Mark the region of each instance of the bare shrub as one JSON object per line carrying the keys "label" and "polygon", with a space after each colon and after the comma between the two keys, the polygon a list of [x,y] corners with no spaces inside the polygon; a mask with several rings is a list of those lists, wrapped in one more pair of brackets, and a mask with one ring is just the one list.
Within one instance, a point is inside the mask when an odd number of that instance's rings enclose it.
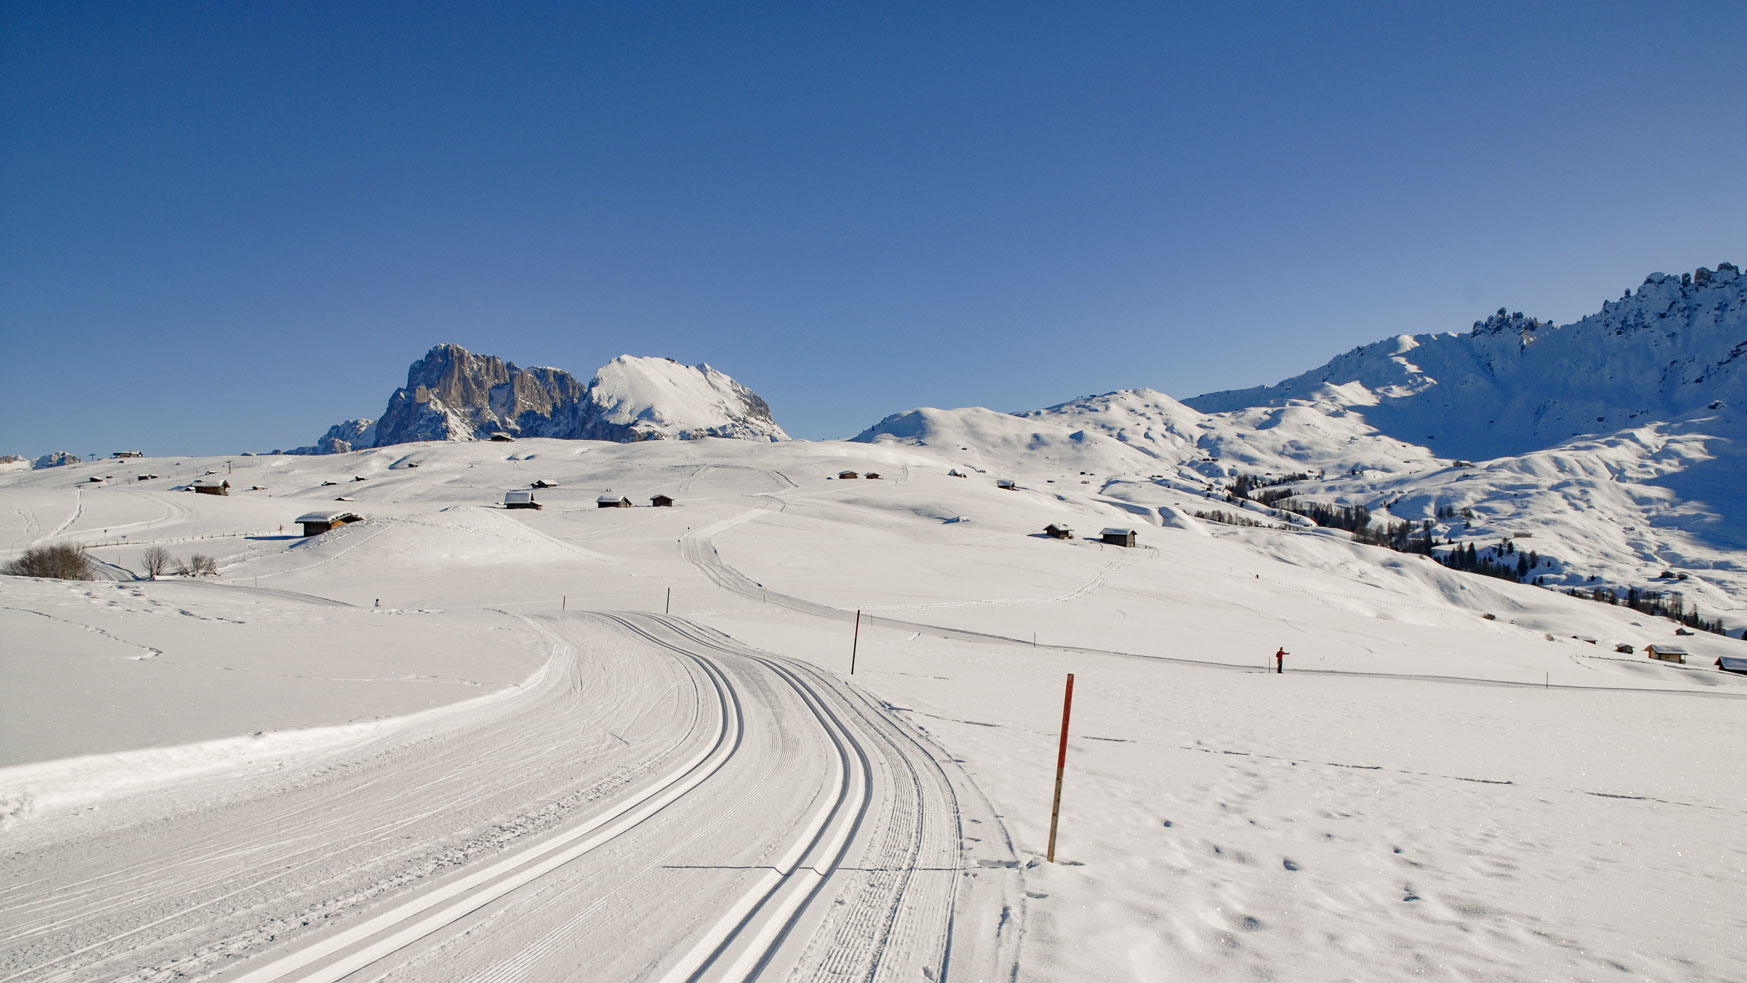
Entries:
{"label": "bare shrub", "polygon": [[190,559],[189,567],[194,576],[216,576],[218,572],[216,559],[205,555],[195,554]]}
{"label": "bare shrub", "polygon": [[94,571],[92,562],[82,547],[64,543],[27,549],[22,556],[0,567],[0,572],[14,576],[37,577],[76,580],[94,580]]}
{"label": "bare shrub", "polygon": [[175,563],[175,559],[167,549],[161,546],[151,546],[142,555],[142,564],[146,572],[151,579],[155,580]]}

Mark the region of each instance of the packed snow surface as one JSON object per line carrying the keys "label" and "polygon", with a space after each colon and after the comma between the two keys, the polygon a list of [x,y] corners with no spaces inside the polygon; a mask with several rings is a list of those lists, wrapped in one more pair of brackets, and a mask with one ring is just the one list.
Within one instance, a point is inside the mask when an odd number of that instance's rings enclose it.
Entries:
{"label": "packed snow surface", "polygon": [[[0,548],[86,543],[102,580],[0,580],[0,980],[586,980],[1745,979],[1747,679],[1712,667],[1747,644],[1550,590],[1467,575],[1249,507],[1254,527],[1200,520],[1235,471],[1298,471],[1305,454],[1350,453],[1349,467],[1316,476],[1324,496],[1386,490],[1401,512],[1465,492],[1592,502],[1536,532],[1633,573],[1646,542],[1686,550],[1711,606],[1739,627],[1738,554],[1678,480],[1715,445],[1672,426],[1463,467],[1335,416],[1250,407],[1242,424],[1143,392],[1068,404],[1030,417],[948,409],[899,414],[855,442],[524,440],[401,445],[327,456],[109,461],[0,473]],[[1046,855],[1066,674],[1076,679],[1055,864]],[[218,576],[142,576],[149,547],[214,558]],[[362,521],[304,539],[293,520],[344,498]],[[1660,520],[1594,543],[1628,507]],[[539,480],[538,509],[505,510],[504,494]],[[1525,514],[1500,510],[1471,520],[1500,535]],[[1095,541],[1103,527],[1135,528],[1134,549]],[[1684,648],[1684,665],[1646,660],[1647,644]],[[223,475],[228,497],[176,490]]]}

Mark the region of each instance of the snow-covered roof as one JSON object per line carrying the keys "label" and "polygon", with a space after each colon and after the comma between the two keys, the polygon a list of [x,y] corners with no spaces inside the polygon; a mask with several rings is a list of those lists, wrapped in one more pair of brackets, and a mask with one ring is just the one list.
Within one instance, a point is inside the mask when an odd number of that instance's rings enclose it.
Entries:
{"label": "snow-covered roof", "polygon": [[1656,652],[1663,654],[1672,654],[1685,655],[1689,654],[1685,648],[1671,645],[1666,645],[1659,643],[1651,643],[1650,648],[1654,648]]}
{"label": "snow-covered roof", "polygon": [[1112,527],[1101,530],[1101,535],[1109,536],[1110,535],[1122,536],[1135,535],[1134,530],[1130,528],[1118,528]]}
{"label": "snow-covered roof", "polygon": [[597,496],[597,503],[614,503],[622,501],[629,501],[624,496],[610,495]]}
{"label": "snow-covered roof", "polygon": [[533,496],[531,491],[525,490],[510,490],[505,495],[505,503],[525,503],[533,501]]}
{"label": "snow-covered roof", "polygon": [[338,521],[359,521],[362,517],[353,512],[342,510],[319,510],[306,513],[294,520],[298,523],[332,523]]}

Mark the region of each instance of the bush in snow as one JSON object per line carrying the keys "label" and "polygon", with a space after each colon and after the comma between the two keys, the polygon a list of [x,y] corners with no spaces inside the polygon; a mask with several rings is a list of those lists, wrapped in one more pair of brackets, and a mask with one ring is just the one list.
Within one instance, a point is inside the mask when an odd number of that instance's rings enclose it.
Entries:
{"label": "bush in snow", "polygon": [[146,572],[151,579],[155,580],[176,562],[174,558],[168,550],[161,546],[151,546],[142,555],[142,564]]}
{"label": "bush in snow", "polygon": [[197,554],[190,557],[189,570],[194,576],[216,576],[218,572],[216,560],[211,557]]}
{"label": "bush in snow", "polygon": [[21,557],[6,564],[0,571],[9,575],[17,576],[80,580],[94,579],[92,562],[81,547],[70,544],[57,544],[46,546],[29,548]]}

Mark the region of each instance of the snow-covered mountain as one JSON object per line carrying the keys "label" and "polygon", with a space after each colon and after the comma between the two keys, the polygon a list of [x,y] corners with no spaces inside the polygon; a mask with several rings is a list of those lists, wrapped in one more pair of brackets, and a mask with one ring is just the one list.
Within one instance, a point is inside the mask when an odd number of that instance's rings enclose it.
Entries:
{"label": "snow-covered mountain", "polygon": [[1715,272],[1704,268],[1679,276],[1652,273],[1639,288],[1575,323],[1561,326],[1501,309],[1465,334],[1406,335],[1354,349],[1309,372],[1270,386],[1207,394],[1184,401],[1201,412],[1218,412],[1307,401],[1331,413],[1343,409],[1358,415],[1374,430],[1454,458],[1492,458],[1548,448],[1575,436],[1602,434],[1713,410],[1717,400],[1740,404],[1747,393],[1747,280],[1733,264],[1722,263]]}
{"label": "snow-covered mountain", "polygon": [[[1549,585],[1667,588],[1663,571],[1680,575],[1678,591],[1708,611],[1739,609],[1747,598],[1747,412],[1747,278],[1727,263],[1680,277],[1653,274],[1638,291],[1567,327],[1501,312],[1465,334],[1406,336],[1354,350],[1313,371],[1272,386],[1178,400],[1150,389],[1125,390],[1011,415],[980,409],[922,409],[891,415],[854,440],[931,447],[971,468],[1102,484],[1105,495],[1150,511],[1185,492],[1223,499],[1239,476],[1278,484],[1303,502],[1366,507],[1378,521],[1432,522],[1437,543],[1490,545],[1507,538],[1532,541],[1542,564],[1533,573]],[[1262,516],[1298,526],[1296,515]]]}
{"label": "snow-covered mountain", "polygon": [[406,385],[394,392],[380,420],[356,419],[332,427],[318,442],[290,453],[325,454],[420,441],[460,441],[486,439],[497,433],[513,436],[626,441],[720,437],[756,440],[785,440],[789,437],[773,420],[767,403],[749,389],[707,364],[688,366],[670,359],[623,355],[606,364],[586,385],[564,370],[546,367],[523,368],[494,356],[475,354],[455,344],[437,345],[409,368]]}

